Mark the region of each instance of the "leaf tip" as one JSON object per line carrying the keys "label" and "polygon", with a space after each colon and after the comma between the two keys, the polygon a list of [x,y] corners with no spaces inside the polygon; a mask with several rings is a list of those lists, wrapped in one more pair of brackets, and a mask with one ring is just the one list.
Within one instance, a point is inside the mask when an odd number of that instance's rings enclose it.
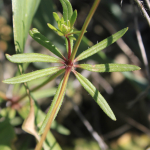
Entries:
{"label": "leaf tip", "polygon": [[1,82],[8,84],[10,83],[7,82],[7,78],[6,80],[4,80]]}
{"label": "leaf tip", "polygon": [[11,56],[12,55],[6,54],[5,55],[8,60]]}
{"label": "leaf tip", "polygon": [[117,120],[114,114],[111,119],[114,121],[116,121]]}
{"label": "leaf tip", "polygon": [[140,67],[136,66],[135,66],[133,71],[136,71],[142,69]]}

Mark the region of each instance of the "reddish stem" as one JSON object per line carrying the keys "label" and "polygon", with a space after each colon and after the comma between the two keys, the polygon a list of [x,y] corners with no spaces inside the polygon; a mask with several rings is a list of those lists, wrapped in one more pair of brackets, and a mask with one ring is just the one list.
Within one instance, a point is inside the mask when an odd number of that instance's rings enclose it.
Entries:
{"label": "reddish stem", "polygon": [[66,36],[68,43],[68,61],[70,59],[71,53],[71,46],[70,39],[67,37]]}

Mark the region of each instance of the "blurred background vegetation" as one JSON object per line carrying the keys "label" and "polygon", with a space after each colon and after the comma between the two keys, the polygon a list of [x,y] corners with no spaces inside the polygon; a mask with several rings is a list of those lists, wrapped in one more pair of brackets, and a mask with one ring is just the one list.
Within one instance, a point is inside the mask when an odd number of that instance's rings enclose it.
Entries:
{"label": "blurred background vegetation", "polygon": [[[148,61],[150,57],[150,53],[149,49],[150,45],[149,39],[150,32],[148,24],[143,15],[139,7],[134,4],[133,6],[129,0],[123,1],[121,8],[120,0],[102,0],[87,29],[87,32],[79,48],[78,54],[93,45],[125,27],[129,27],[128,31],[122,38],[112,45],[95,55],[86,60],[83,60],[83,63],[109,63],[113,62],[120,63],[133,64],[141,67],[141,71],[118,73],[119,72],[107,73],[102,74],[79,70],[84,76],[88,77],[102,94],[110,105],[117,118],[115,122],[109,119],[81,86],[72,73],[62,107],[53,125],[52,132],[63,150],[98,150],[103,147],[105,150],[109,148],[113,150],[146,150],[150,145],[150,104],[149,77],[145,66],[142,57],[136,34],[134,18],[138,17],[138,26],[142,37]],[[24,132],[21,128],[23,121],[27,114],[29,108],[26,97],[18,103],[14,102],[26,92],[22,85],[7,85],[1,82],[0,87],[0,146],[5,145],[15,150],[20,150],[33,149],[36,143],[35,138],[29,134]],[[0,3],[0,81],[15,75],[17,71],[17,65],[10,62],[5,58],[5,53],[15,54],[15,49],[13,36],[12,7],[11,0],[1,0]],[[60,49],[66,55],[64,39],[59,36],[47,27],[47,23],[56,24],[53,18],[52,12],[56,11],[61,15],[62,11],[62,7],[59,0],[41,0],[32,22],[31,28],[36,28]],[[41,89],[33,93],[34,97],[37,101],[42,111],[46,112],[50,105],[61,77],[58,78]],[[74,9],[77,9],[78,17],[74,27],[80,30],[94,0],[70,0]],[[40,45],[29,36],[28,36],[24,52],[28,53],[32,52],[52,55],[50,52]],[[51,66],[49,63],[33,63],[26,67],[28,72]],[[42,78],[28,83],[30,88],[40,84],[46,78]],[[149,12],[147,5],[143,2],[144,8]],[[135,12],[133,8],[135,6]]]}

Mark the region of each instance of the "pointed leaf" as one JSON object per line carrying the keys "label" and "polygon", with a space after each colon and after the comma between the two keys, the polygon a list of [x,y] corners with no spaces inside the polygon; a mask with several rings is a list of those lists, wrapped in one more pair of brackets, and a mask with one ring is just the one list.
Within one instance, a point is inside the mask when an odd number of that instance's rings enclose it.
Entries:
{"label": "pointed leaf", "polygon": [[63,15],[64,21],[70,20],[73,13],[72,7],[69,1],[70,0],[60,0],[61,3],[63,8]]}
{"label": "pointed leaf", "polygon": [[8,54],[6,54],[6,58],[10,61],[14,63],[23,63],[38,62],[60,62],[61,60],[59,59],[48,55],[36,53],[25,53],[23,54],[16,54],[11,56]]}
{"label": "pointed leaf", "polygon": [[140,70],[140,67],[134,65],[122,64],[97,64],[99,65],[95,64],[97,65],[84,64],[81,64],[77,65],[77,67],[87,70],[95,72],[122,72],[131,71]]}
{"label": "pointed leaf", "polygon": [[34,27],[33,29],[29,31],[30,36],[36,41],[40,44],[48,49],[57,56],[61,58],[65,58],[64,57],[60,51],[59,51],[57,47],[56,47],[44,36],[36,29]]}
{"label": "pointed leaf", "polygon": [[77,17],[77,10],[75,10],[72,15],[70,21],[70,28],[72,28],[73,27]]}
{"label": "pointed leaf", "polygon": [[53,12],[53,17],[55,18],[56,22],[60,20],[60,18],[56,12]]}
{"label": "pointed leaf", "polygon": [[79,73],[75,71],[74,72],[74,73],[77,78],[81,84],[93,98],[102,109],[112,120],[116,120],[115,116],[111,109],[104,98],[103,97],[99,92],[90,81]]}
{"label": "pointed leaf", "polygon": [[63,36],[64,34],[52,25],[50,23],[46,24],[48,25],[48,27],[58,33],[59,36]]}
{"label": "pointed leaf", "polygon": [[[47,123],[49,119],[49,117],[50,117],[54,107],[56,105],[57,101],[58,98],[62,87],[63,79],[62,79],[59,85],[53,100],[49,110],[44,120],[40,129],[39,134],[42,134]],[[64,91],[62,98],[61,96],[61,101],[59,105],[56,113],[54,118],[55,118],[58,112],[59,108],[60,109],[65,93]]]}
{"label": "pointed leaf", "polygon": [[60,70],[60,67],[50,67],[52,68],[48,68],[39,70],[29,73],[18,76],[4,80],[3,82],[9,84],[13,84],[26,82],[39,78],[49,75],[50,75]]}
{"label": "pointed leaf", "polygon": [[82,60],[92,55],[93,55],[101,50],[102,50],[110,45],[116,41],[125,34],[128,29],[129,28],[125,28],[121,30],[111,36],[107,38],[95,45],[83,52],[76,58],[76,61]]}

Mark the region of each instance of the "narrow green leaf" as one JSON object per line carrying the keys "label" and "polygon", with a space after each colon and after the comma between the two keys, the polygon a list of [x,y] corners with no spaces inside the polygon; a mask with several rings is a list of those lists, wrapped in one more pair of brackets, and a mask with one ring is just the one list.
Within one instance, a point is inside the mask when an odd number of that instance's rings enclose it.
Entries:
{"label": "narrow green leaf", "polygon": [[115,116],[111,109],[104,98],[103,97],[99,92],[90,81],[79,73],[75,71],[74,72],[74,73],[77,78],[81,84],[93,98],[101,108],[112,120],[116,120]]}
{"label": "narrow green leaf", "polygon": [[[54,107],[57,102],[57,100],[58,98],[62,87],[63,79],[62,79],[59,85],[53,100],[49,110],[45,118],[39,131],[39,134],[42,134],[49,119],[49,117],[50,117]],[[58,106],[57,111],[54,118],[55,118],[61,106],[65,93],[64,91],[62,98],[61,96],[61,102],[59,104],[59,108]]]}
{"label": "narrow green leaf", "polygon": [[26,40],[29,31],[30,25],[31,27],[31,22],[33,18],[34,14],[35,13],[40,2],[40,0],[14,0],[12,1],[13,17],[13,27],[14,35],[15,47],[16,53],[23,53]]}
{"label": "narrow green leaf", "polygon": [[99,65],[95,64],[97,65],[84,64],[80,64],[76,66],[79,68],[80,68],[91,71],[96,72],[122,72],[131,71],[140,70],[140,67],[134,65],[124,64],[97,64]]}
{"label": "narrow green leaf", "polygon": [[47,23],[48,27],[58,33],[59,36],[63,36],[64,34],[52,25],[49,23]]}
{"label": "narrow green leaf", "polygon": [[72,15],[70,21],[70,28],[72,28],[73,27],[77,17],[77,10],[75,10]]}
{"label": "narrow green leaf", "polygon": [[56,12],[53,12],[53,17],[55,18],[56,22],[60,20],[60,18]]}
{"label": "narrow green leaf", "polygon": [[56,47],[44,36],[35,28],[33,28],[33,29],[29,31],[30,36],[36,41],[40,44],[48,49],[57,56],[61,58],[65,58],[64,57],[60,51],[59,51],[57,47]]}
{"label": "narrow green leaf", "polygon": [[121,30],[107,38],[95,45],[81,53],[76,59],[76,61],[82,60],[92,55],[93,55],[101,50],[102,50],[110,45],[116,41],[124,35],[128,29],[128,28],[128,27]]}
{"label": "narrow green leaf", "polygon": [[4,80],[3,82],[9,84],[14,84],[26,82],[36,79],[49,75],[50,75],[60,70],[60,67],[50,67],[52,68],[48,68],[39,70],[29,73],[18,76]]}
{"label": "narrow green leaf", "polygon": [[64,21],[70,20],[73,13],[73,10],[71,5],[69,1],[70,0],[60,0],[61,3],[63,8],[63,15]]}
{"label": "narrow green leaf", "polygon": [[53,30],[57,32],[58,30],[58,29],[54,27],[54,26],[49,23],[47,23],[48,27]]}
{"label": "narrow green leaf", "polygon": [[61,60],[59,59],[48,55],[36,53],[25,53],[23,54],[16,54],[11,56],[8,54],[6,54],[6,58],[10,61],[14,63],[23,63],[38,62],[60,62]]}

